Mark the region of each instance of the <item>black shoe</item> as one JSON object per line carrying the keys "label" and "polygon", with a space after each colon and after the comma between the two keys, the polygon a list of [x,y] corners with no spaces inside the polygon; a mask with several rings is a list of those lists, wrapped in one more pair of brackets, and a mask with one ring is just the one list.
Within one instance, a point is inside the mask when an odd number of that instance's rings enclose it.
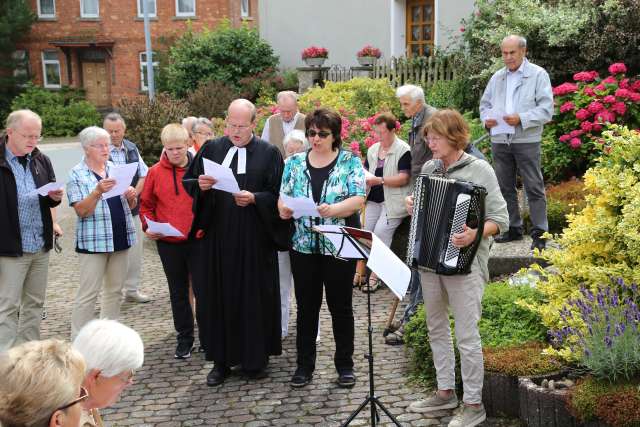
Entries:
{"label": "black shoe", "polygon": [[508,232],[502,234],[494,238],[494,242],[499,243],[505,243],[513,241],[518,241],[523,239],[523,236],[521,232],[515,230],[510,228]]}
{"label": "black shoe", "polygon": [[339,386],[343,388],[350,388],[354,386],[356,382],[356,378],[352,370],[345,370],[340,373],[336,381],[338,385]]}
{"label": "black shoe", "polygon": [[262,379],[267,377],[268,375],[266,368],[262,369],[256,370],[245,370],[244,373],[247,378],[253,380],[257,380]]}
{"label": "black shoe", "polygon": [[312,373],[308,373],[305,369],[298,367],[290,381],[290,386],[296,388],[300,388],[305,386],[310,383],[313,377]]}
{"label": "black shoe", "polygon": [[206,382],[208,386],[216,386],[222,384],[230,373],[230,370],[227,368],[221,368],[214,366],[207,376]]}
{"label": "black shoe", "polygon": [[191,357],[191,352],[193,349],[193,345],[192,343],[184,342],[179,342],[176,348],[175,355],[173,356],[177,359],[186,359]]}
{"label": "black shoe", "polygon": [[533,237],[531,246],[531,250],[539,249],[537,250],[542,251],[547,248],[546,247],[546,239],[539,237]]}

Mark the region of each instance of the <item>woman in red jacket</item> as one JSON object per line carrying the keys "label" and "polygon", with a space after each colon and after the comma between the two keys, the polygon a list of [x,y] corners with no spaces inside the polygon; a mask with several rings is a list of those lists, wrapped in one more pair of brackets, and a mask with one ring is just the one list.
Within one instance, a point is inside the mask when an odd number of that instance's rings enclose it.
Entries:
{"label": "woman in red jacket", "polygon": [[[162,129],[161,138],[164,149],[160,161],[150,168],[146,178],[140,201],[140,216],[146,236],[156,241],[159,254],[168,283],[175,328],[177,332],[177,346],[174,358],[182,359],[190,357],[194,340],[194,322],[192,309],[189,300],[189,277],[194,268],[193,241],[189,237],[193,221],[192,198],[183,188],[182,179],[192,160],[192,155],[188,151],[189,133],[179,124],[169,124]],[[170,237],[148,230],[148,220],[161,223],[168,223],[181,233],[182,237]],[[197,311],[195,316],[199,318]]]}

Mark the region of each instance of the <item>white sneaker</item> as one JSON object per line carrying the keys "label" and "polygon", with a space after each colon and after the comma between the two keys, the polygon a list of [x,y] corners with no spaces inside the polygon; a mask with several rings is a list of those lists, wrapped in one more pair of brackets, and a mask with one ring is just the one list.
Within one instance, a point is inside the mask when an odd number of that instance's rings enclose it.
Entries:
{"label": "white sneaker", "polygon": [[486,420],[486,413],[483,405],[482,404],[478,407],[463,405],[462,411],[456,415],[455,415],[453,419],[449,422],[448,427],[473,427],[481,423]]}
{"label": "white sneaker", "polygon": [[458,400],[455,392],[451,394],[449,398],[443,398],[435,391],[432,396],[428,398],[413,402],[409,405],[408,409],[412,412],[423,413],[446,409],[453,409],[458,407]]}
{"label": "white sneaker", "polygon": [[126,293],[125,296],[125,301],[129,302],[142,303],[147,303],[151,301],[151,299],[148,295],[138,292],[133,292],[131,293]]}

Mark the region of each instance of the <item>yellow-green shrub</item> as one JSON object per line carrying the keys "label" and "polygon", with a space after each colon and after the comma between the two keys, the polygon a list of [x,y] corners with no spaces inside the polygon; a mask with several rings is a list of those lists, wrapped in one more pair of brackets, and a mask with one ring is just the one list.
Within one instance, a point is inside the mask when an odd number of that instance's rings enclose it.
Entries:
{"label": "yellow-green shrub", "polygon": [[[606,284],[613,278],[621,277],[628,283],[640,281],[640,132],[616,126],[603,134],[605,142],[602,148],[602,154],[595,166],[587,171],[584,177],[586,197],[586,206],[581,212],[568,216],[569,225],[558,239],[559,249],[550,248],[542,254],[554,267],[555,273],[547,274],[548,280],[537,285],[548,300],[547,304],[529,307],[541,314],[544,324],[551,329],[558,329],[564,326],[581,326],[564,324],[558,312],[569,298],[580,297],[580,284],[596,292],[599,285]],[[566,358],[575,358],[567,348],[560,352]]]}
{"label": "yellow-green shrub", "polygon": [[387,79],[356,78],[343,82],[326,82],[324,88],[316,87],[310,89],[301,96],[299,101],[300,109],[304,112],[308,112],[320,107],[330,108],[339,111],[354,111],[358,117],[369,117],[383,110],[392,111],[398,118],[401,112],[393,88]]}

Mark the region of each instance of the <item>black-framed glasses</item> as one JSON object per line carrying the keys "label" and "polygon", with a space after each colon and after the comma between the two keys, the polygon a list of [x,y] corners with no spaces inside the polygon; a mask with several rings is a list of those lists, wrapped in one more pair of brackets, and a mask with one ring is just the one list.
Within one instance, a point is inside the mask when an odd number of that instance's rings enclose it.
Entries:
{"label": "black-framed glasses", "polygon": [[318,136],[323,139],[328,137],[328,136],[332,134],[331,132],[327,131],[316,131],[311,129],[307,131],[307,136],[308,138],[312,138],[316,136]]}
{"label": "black-framed glasses", "polygon": [[56,410],[64,410],[72,406],[85,400],[89,397],[89,395],[87,391],[84,387],[80,387],[80,395],[75,399],[71,402],[67,404],[57,408]]}

